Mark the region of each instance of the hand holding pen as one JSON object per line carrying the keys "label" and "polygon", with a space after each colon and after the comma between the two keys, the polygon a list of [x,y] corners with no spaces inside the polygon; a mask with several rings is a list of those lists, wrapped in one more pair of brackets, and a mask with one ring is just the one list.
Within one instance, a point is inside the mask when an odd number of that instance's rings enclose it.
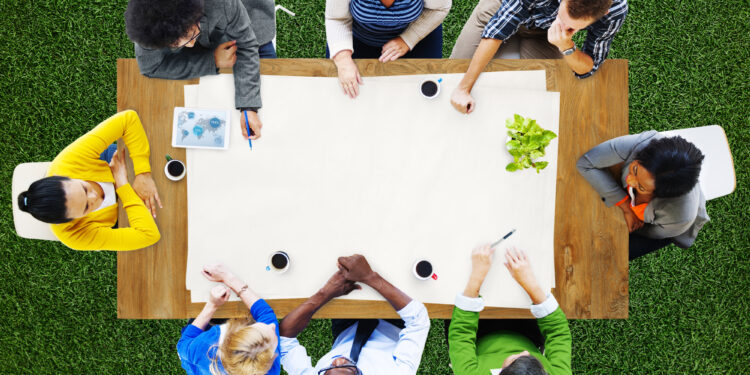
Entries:
{"label": "hand holding pen", "polygon": [[249,110],[242,110],[241,113],[241,126],[243,137],[250,140],[257,140],[261,135],[261,130],[263,125],[258,116],[257,112]]}

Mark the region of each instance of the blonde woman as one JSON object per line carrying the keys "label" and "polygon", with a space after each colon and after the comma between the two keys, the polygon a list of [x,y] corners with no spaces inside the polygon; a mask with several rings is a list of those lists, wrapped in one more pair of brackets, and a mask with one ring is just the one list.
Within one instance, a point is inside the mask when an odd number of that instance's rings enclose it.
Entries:
{"label": "blonde woman", "polygon": [[[270,306],[222,264],[203,267],[202,274],[209,280],[224,283],[212,289],[210,298],[199,315],[182,330],[180,339],[176,345],[183,369],[189,374],[235,375],[280,374],[279,336],[278,322],[274,312]],[[211,326],[209,323],[216,310],[229,299],[230,290],[237,294],[250,310],[252,318],[232,319],[224,324]]]}

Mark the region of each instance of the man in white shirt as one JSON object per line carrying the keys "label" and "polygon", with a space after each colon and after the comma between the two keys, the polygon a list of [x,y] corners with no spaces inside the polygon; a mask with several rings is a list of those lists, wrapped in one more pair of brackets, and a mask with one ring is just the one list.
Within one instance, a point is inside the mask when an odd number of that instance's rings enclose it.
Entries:
{"label": "man in white shirt", "polygon": [[[281,365],[289,375],[380,374],[396,375],[401,374],[416,374],[418,369],[429,330],[430,323],[427,311],[423,304],[412,299],[372,270],[364,256],[360,255],[338,258],[339,270],[318,292],[287,315],[280,325]],[[389,302],[403,320],[403,329],[385,320],[374,320],[362,319],[354,321],[335,338],[332,349],[320,359],[314,367],[305,349],[299,342],[296,337],[307,325],[315,312],[332,299],[360,288],[355,282],[360,282],[373,288]],[[341,321],[334,321],[334,328],[343,326]]]}

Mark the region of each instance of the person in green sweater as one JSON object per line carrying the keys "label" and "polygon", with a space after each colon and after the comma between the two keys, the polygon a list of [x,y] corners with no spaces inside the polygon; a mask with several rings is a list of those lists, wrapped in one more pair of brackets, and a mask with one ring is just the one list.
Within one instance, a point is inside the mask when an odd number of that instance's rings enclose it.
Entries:
{"label": "person in green sweater", "polygon": [[491,266],[494,250],[491,246],[485,245],[472,250],[472,271],[467,285],[463,293],[457,295],[452,317],[448,329],[449,354],[454,375],[475,375],[550,374],[572,374],[571,365],[571,354],[572,338],[566,317],[553,295],[542,290],[534,275],[525,252],[514,249],[505,250],[505,265],[513,277],[528,294],[532,300],[531,313],[537,318],[536,323],[537,327],[530,326],[531,320],[479,320],[479,313],[484,307],[483,299],[479,295],[480,288]]}

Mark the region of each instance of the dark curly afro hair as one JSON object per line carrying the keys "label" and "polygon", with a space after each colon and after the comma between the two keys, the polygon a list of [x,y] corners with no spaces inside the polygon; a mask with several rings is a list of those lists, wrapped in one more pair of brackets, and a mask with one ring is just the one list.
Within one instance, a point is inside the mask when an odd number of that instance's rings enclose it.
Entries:
{"label": "dark curly afro hair", "polygon": [[188,31],[203,15],[203,0],[130,0],[125,12],[126,32],[129,38],[142,47],[155,49],[168,47],[181,37],[186,35]]}

